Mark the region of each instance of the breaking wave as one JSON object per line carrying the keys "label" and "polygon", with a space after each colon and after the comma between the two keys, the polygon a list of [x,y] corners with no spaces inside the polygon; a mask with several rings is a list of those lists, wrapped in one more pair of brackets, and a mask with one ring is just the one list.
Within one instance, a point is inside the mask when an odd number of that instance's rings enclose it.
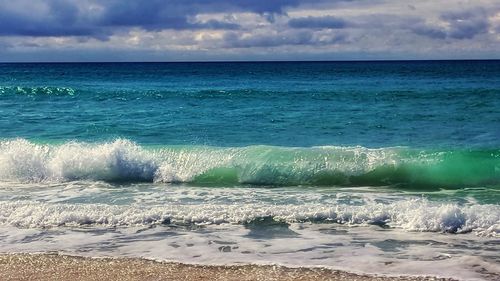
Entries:
{"label": "breaking wave", "polygon": [[24,139],[0,141],[0,181],[33,182],[60,182],[78,180],[94,180],[113,182],[151,182],[182,183],[187,182],[202,185],[227,186],[233,184],[247,184],[276,186],[291,185],[302,185],[369,186],[392,185],[432,188],[489,185],[497,186],[500,182],[500,150],[474,150],[425,151],[399,147],[374,149],[359,147],[337,147],[333,146],[302,148],[263,146],[256,146],[223,148],[200,146],[178,146],[144,147],[125,139],[102,143],[69,142],[61,144],[37,144]]}

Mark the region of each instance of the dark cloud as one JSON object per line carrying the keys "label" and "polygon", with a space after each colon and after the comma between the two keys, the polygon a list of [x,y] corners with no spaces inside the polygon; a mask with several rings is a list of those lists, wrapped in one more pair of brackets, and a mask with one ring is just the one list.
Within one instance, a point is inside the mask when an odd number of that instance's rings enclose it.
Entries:
{"label": "dark cloud", "polygon": [[293,28],[314,28],[323,29],[327,28],[332,29],[337,29],[344,28],[348,26],[348,22],[344,19],[338,18],[332,16],[314,17],[309,16],[307,17],[297,18],[291,19],[288,23],[289,26]]}
{"label": "dark cloud", "polygon": [[480,34],[487,33],[489,28],[488,13],[482,8],[476,8],[463,11],[455,12],[448,12],[441,14],[440,19],[447,23],[447,27],[437,27],[422,23],[414,26],[411,29],[414,33],[434,39],[444,39],[448,38],[461,40],[464,39],[471,39]]}
{"label": "dark cloud", "polygon": [[469,10],[457,12],[450,12],[442,14],[441,18],[449,23],[450,27],[448,32],[448,36],[455,39],[470,39],[479,34],[487,32],[489,25],[487,12],[482,8],[478,8]]}
{"label": "dark cloud", "polygon": [[470,39],[480,34],[486,33],[488,30],[489,24],[487,20],[483,19],[477,19],[461,22],[457,22],[453,23],[449,35],[451,38],[460,39]]}
{"label": "dark cloud", "polygon": [[394,29],[404,29],[423,23],[423,18],[416,16],[401,15],[393,14],[386,14],[383,13],[379,14],[373,14],[364,16],[360,16],[354,17],[350,19],[351,23],[349,24],[353,27],[365,29],[386,29],[388,32]]}
{"label": "dark cloud", "polygon": [[[117,0],[89,0],[80,2],[76,0],[22,0],[14,1],[0,0],[0,35],[41,36],[89,36],[101,39],[105,39],[119,28],[137,27],[149,30],[178,29],[235,29],[240,27],[235,23],[212,20],[204,23],[191,22],[190,19],[201,13],[238,12],[242,11],[262,14],[272,21],[275,14],[283,13],[285,8],[299,5],[302,3],[315,2],[311,0],[274,0],[270,1],[236,0],[232,1],[220,0],[131,0],[127,1]],[[85,9],[94,5],[97,9]]]}
{"label": "dark cloud", "polygon": [[0,35],[29,36],[90,36],[104,40],[111,34],[109,30],[96,27],[95,24],[87,19],[87,15],[81,12],[75,2],[59,0],[33,1],[32,2],[24,0],[14,1],[4,1],[0,0]]}
{"label": "dark cloud", "polygon": [[[316,3],[312,0],[277,0],[267,1],[245,0],[171,0],[167,1],[161,0],[151,0],[147,1],[135,0],[128,1],[114,0],[107,0],[102,18],[102,24],[109,26],[138,26],[147,29],[162,29],[166,28],[183,29],[198,28],[203,26],[190,23],[188,19],[193,16],[203,13],[213,13],[250,12],[260,14],[266,17],[270,22],[274,21],[274,14],[283,14],[288,7],[295,7],[307,3]],[[219,28],[235,28],[237,25],[217,24],[213,25],[209,24],[208,27]]]}
{"label": "dark cloud", "polygon": [[416,34],[434,39],[444,39],[447,37],[447,33],[443,30],[439,28],[434,27],[423,24],[419,24],[411,28],[412,31]]}
{"label": "dark cloud", "polygon": [[191,28],[200,29],[217,29],[234,30],[239,29],[241,26],[238,24],[213,20],[213,19],[205,22],[199,23],[195,23],[190,25]]}

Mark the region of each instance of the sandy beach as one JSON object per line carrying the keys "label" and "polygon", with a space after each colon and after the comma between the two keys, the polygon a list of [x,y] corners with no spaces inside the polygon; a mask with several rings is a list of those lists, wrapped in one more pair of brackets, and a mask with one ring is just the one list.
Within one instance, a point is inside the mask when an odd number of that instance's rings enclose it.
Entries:
{"label": "sandy beach", "polygon": [[291,268],[280,266],[241,265],[235,266],[212,266],[157,262],[149,260],[132,258],[90,258],[51,254],[5,254],[0,256],[0,280],[71,280],[75,281],[80,280],[211,280],[360,280],[453,280],[444,278],[406,276],[402,277],[392,277],[361,275],[340,271],[321,268]]}

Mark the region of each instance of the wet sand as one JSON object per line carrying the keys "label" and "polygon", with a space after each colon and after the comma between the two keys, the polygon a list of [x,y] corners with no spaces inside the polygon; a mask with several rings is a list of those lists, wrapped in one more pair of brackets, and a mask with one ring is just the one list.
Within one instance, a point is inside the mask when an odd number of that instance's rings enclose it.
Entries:
{"label": "wet sand", "polygon": [[108,281],[121,280],[233,280],[354,280],[362,281],[367,280],[452,280],[443,278],[423,277],[390,277],[363,275],[356,274],[322,268],[292,268],[268,265],[264,266],[256,265],[218,266],[193,265],[176,263],[158,262],[143,259],[131,258],[89,258],[51,254],[6,254],[0,256],[0,280],[69,280],[73,281],[84,280],[104,280]]}

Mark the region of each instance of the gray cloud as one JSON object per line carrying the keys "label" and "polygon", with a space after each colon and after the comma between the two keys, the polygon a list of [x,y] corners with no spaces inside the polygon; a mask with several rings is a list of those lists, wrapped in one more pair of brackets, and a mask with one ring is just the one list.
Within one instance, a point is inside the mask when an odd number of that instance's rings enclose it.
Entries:
{"label": "gray cloud", "polygon": [[440,14],[440,20],[447,22],[447,27],[437,26],[433,26],[426,23],[425,18],[417,16],[406,16],[391,14],[376,14],[353,17],[348,19],[330,16],[312,17],[312,16],[290,19],[288,25],[293,28],[312,29],[337,29],[354,28],[368,30],[373,29],[384,30],[390,33],[396,30],[409,30],[415,34],[435,39],[444,39],[448,38],[457,39],[471,39],[477,35],[488,32],[489,25],[488,18],[488,13],[482,8],[476,8],[467,10],[455,12],[448,12]]}
{"label": "gray cloud", "polygon": [[424,23],[423,19],[417,16],[406,16],[391,14],[380,14],[374,13],[374,14],[358,16],[353,16],[348,19],[339,17],[330,16],[312,17],[312,16],[290,19],[288,25],[293,28],[327,29],[337,29],[354,28],[367,30],[372,29],[388,30],[395,29],[405,29]]}
{"label": "gray cloud", "polygon": [[0,50],[6,50],[13,47],[12,44],[9,43],[2,40],[0,40]]}
{"label": "gray cloud", "polygon": [[214,19],[201,23],[197,23],[191,24],[191,28],[200,29],[217,29],[234,30],[239,29],[241,26],[238,24],[213,20]]}
{"label": "gray cloud", "polygon": [[423,19],[418,16],[401,15],[395,14],[389,14],[382,13],[378,14],[374,14],[362,16],[354,17],[351,20],[351,26],[353,27],[367,29],[385,29],[389,31],[392,29],[405,29],[422,23]]}
{"label": "gray cloud", "polygon": [[488,31],[489,23],[487,19],[487,15],[486,11],[482,8],[473,9],[464,11],[443,13],[441,16],[442,19],[446,21],[450,24],[450,28],[448,34],[449,37],[457,39],[469,39],[479,34],[484,33]]}
{"label": "gray cloud", "polygon": [[482,8],[476,8],[463,11],[445,12],[440,15],[440,19],[447,23],[447,27],[437,27],[422,23],[414,26],[411,29],[414,33],[434,39],[443,39],[447,38],[463,40],[464,39],[471,39],[480,34],[487,33],[489,28],[488,13]]}
{"label": "gray cloud", "polygon": [[284,45],[301,45],[308,44],[312,38],[312,34],[309,32],[299,32],[297,33],[287,32],[280,34],[266,34],[254,35],[250,37],[243,37],[236,33],[228,33],[224,38],[224,47],[229,48],[240,48],[263,47],[272,47]]}
{"label": "gray cloud", "polygon": [[228,33],[224,38],[224,48],[242,48],[265,47],[274,47],[288,45],[322,45],[340,43],[345,42],[348,37],[344,34],[329,34],[321,36],[309,31],[290,31],[286,31],[275,34],[261,34],[250,36],[241,36],[237,33]]}
{"label": "gray cloud", "polygon": [[315,28],[324,29],[322,28],[338,29],[343,28],[348,26],[348,22],[344,19],[338,18],[332,16],[314,17],[309,16],[307,17],[297,18],[291,19],[288,23],[290,27],[295,28]]}
{"label": "gray cloud", "polygon": [[413,26],[411,29],[415,34],[428,37],[434,39],[444,39],[448,36],[446,32],[443,29],[426,25],[424,24],[420,24]]}

